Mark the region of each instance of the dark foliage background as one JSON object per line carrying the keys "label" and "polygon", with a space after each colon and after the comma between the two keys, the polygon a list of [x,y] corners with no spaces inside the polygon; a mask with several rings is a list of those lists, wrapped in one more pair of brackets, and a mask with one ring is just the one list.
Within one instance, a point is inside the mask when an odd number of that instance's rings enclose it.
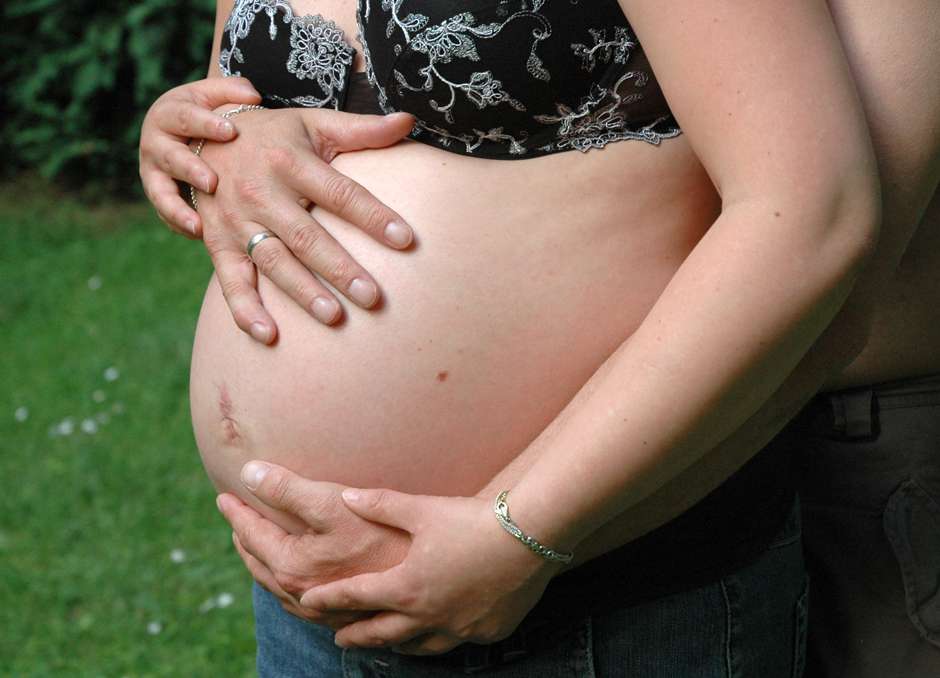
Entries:
{"label": "dark foliage background", "polygon": [[7,0],[2,3],[2,38],[0,68],[0,147],[3,179],[29,168],[58,183],[99,193],[118,194],[138,190],[136,148],[141,120],[151,102],[168,88],[205,75],[211,41],[215,3],[211,0],[140,0],[119,2],[112,0]]}
{"label": "dark foliage background", "polygon": [[214,7],[210,0],[0,0],[0,235],[0,428],[0,477],[16,479],[0,492],[0,677],[79,678],[130,676],[137,678],[241,678],[255,675],[249,576],[236,556],[194,443],[187,399],[188,368],[196,319],[211,267],[203,246],[172,235],[141,196],[121,199],[137,187],[136,147],[140,121],[152,100],[171,86],[205,75]]}

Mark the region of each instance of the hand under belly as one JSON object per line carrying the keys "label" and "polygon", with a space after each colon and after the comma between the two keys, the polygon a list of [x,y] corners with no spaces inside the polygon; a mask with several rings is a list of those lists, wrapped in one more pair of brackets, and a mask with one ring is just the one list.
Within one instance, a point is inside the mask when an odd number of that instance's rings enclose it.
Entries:
{"label": "hand under belly", "polygon": [[407,191],[376,162],[379,152],[343,156],[343,170],[404,214],[421,238],[415,250],[402,253],[387,249],[329,215],[316,216],[381,283],[384,304],[377,311],[364,312],[346,303],[347,318],[338,328],[321,326],[264,278],[258,288],[280,331],[275,346],[262,346],[240,332],[233,322],[215,279],[210,282],[198,324],[191,374],[191,404],[196,437],[207,471],[218,488],[243,495],[237,473],[247,459],[267,459],[311,478],[362,487],[386,487],[414,493],[472,495],[546,427],[598,367],[632,333],[695,242],[714,219],[717,203],[699,171],[669,176],[675,187],[649,182],[667,195],[686,195],[686,200],[669,202],[648,196],[596,195],[585,205],[571,177],[555,186],[557,155],[541,165],[545,181],[537,182],[540,161],[529,161],[524,202],[511,182],[492,176],[517,164],[458,158],[412,144],[380,153],[393,154],[408,180]]}

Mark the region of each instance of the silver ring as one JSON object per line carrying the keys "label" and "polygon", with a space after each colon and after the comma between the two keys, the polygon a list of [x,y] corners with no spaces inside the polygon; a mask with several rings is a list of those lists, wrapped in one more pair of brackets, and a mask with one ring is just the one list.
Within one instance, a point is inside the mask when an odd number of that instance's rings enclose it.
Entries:
{"label": "silver ring", "polygon": [[247,255],[251,258],[253,252],[257,245],[266,239],[272,237],[277,238],[277,236],[271,232],[267,231],[263,231],[252,236],[248,242],[246,249]]}

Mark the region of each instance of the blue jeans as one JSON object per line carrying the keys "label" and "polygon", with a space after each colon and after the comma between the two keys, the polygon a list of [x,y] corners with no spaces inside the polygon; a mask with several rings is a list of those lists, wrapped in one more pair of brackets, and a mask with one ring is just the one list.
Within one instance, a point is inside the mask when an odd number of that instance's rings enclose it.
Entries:
{"label": "blue jeans", "polygon": [[807,583],[802,554],[799,510],[797,506],[771,544],[757,559],[707,585],[603,613],[545,620],[527,618],[511,637],[489,646],[467,644],[439,657],[411,657],[384,650],[343,650],[334,646],[332,631],[296,618],[283,611],[276,597],[256,585],[254,591],[259,675],[263,678],[437,678],[475,674],[504,678],[795,678],[802,676],[805,657],[807,610]]}

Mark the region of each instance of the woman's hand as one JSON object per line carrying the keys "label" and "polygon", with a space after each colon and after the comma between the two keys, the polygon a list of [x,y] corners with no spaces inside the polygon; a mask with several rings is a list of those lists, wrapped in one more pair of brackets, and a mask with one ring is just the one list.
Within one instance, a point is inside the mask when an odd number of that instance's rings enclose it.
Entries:
{"label": "woman's hand", "polygon": [[[333,324],[341,318],[341,306],[315,273],[364,309],[376,305],[380,290],[368,272],[356,262],[308,212],[310,202],[358,227],[378,241],[397,249],[408,248],[414,235],[404,220],[356,182],[333,169],[330,163],[339,153],[390,146],[406,136],[413,126],[413,117],[405,113],[382,116],[352,114],[323,109],[283,109],[245,112],[238,116],[239,136],[226,144],[207,143],[201,154],[220,176],[215,195],[199,195],[199,209],[204,222],[203,238],[237,325],[258,341],[271,344],[277,334],[274,320],[265,310],[256,289],[256,268],[323,324]],[[278,236],[261,242],[249,259],[245,248],[252,236],[268,230]]]}
{"label": "woman's hand", "polygon": [[175,87],[158,98],[149,109],[142,124],[139,151],[139,171],[145,193],[163,221],[175,232],[191,238],[201,237],[202,225],[198,214],[181,197],[175,179],[194,186],[207,193],[214,191],[217,183],[217,174],[188,148],[189,138],[202,138],[222,142],[230,140],[238,134],[234,124],[212,111],[223,104],[258,104],[262,98],[247,79],[238,77],[222,78],[213,77]]}
{"label": "woman's hand", "polygon": [[385,490],[346,490],[342,494],[348,508],[362,518],[411,533],[412,545],[402,563],[383,572],[360,575],[311,589],[299,600],[301,607],[323,613],[346,611],[379,611],[374,617],[355,622],[339,630],[334,641],[342,647],[389,647],[406,654],[441,654],[464,642],[493,643],[510,635],[541,596],[551,577],[562,567],[542,559],[504,531],[494,515],[490,501],[479,498],[416,496]]}
{"label": "woman's hand", "polygon": [[303,529],[293,533],[286,531],[231,494],[221,494],[218,499],[219,508],[233,529],[233,540],[240,556],[256,581],[279,598],[284,609],[296,616],[318,623],[338,628],[369,615],[361,612],[322,612],[298,606],[296,599],[311,587],[367,572],[381,571],[399,564],[410,546],[410,537],[401,530],[364,520],[346,508],[340,495],[343,486],[332,483],[311,481],[278,466],[252,461],[243,468],[242,477],[246,487],[262,502],[271,508],[289,514]]}

